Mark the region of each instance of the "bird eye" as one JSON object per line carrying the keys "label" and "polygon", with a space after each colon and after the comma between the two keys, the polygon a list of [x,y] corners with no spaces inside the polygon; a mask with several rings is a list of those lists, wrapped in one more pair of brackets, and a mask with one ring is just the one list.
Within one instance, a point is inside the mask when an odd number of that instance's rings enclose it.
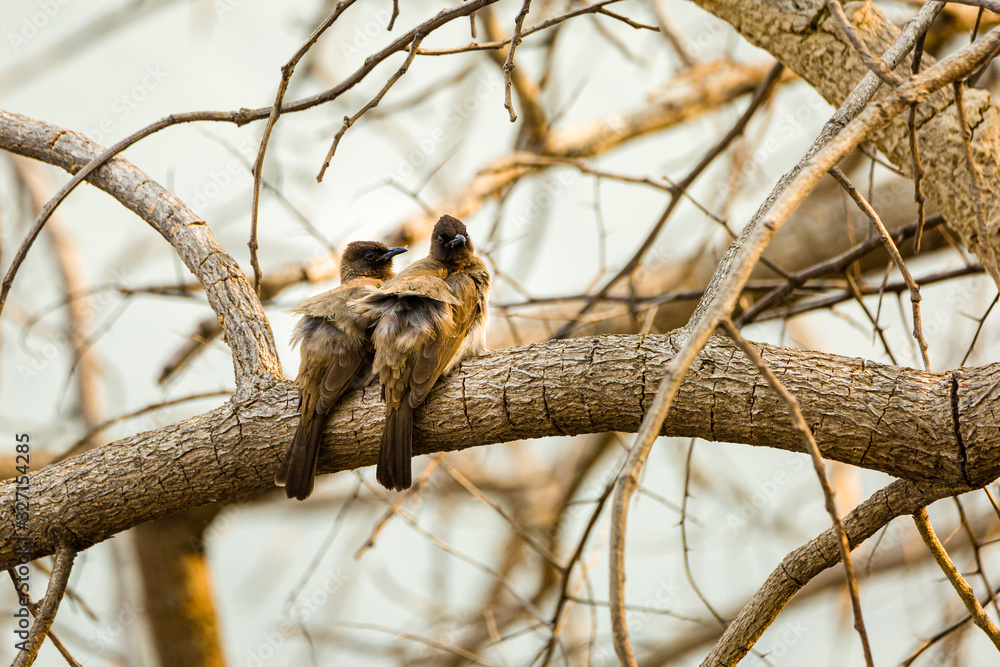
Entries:
{"label": "bird eye", "polygon": [[376,255],[375,255],[374,251],[370,251],[366,252],[365,257],[368,260],[372,260],[374,259]]}

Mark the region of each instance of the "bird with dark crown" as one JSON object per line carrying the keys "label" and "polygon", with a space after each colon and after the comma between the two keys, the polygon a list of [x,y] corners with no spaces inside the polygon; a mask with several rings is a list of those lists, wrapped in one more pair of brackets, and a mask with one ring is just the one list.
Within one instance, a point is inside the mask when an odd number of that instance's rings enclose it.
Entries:
{"label": "bird with dark crown", "polygon": [[350,243],[342,254],[340,270],[341,286],[308,299],[290,311],[302,315],[292,337],[292,344],[300,343],[301,359],[297,382],[300,394],[300,422],[275,478],[276,485],[284,486],[288,497],[303,500],[312,492],[322,435],[331,411],[346,391],[365,387],[371,379],[374,350],[370,336],[370,321],[356,312],[351,304],[377,291],[382,284],[393,277],[392,261],[395,256],[406,251],[403,247],[390,248],[379,242],[359,241]]}
{"label": "bird with dark crown", "polygon": [[354,309],[373,324],[372,340],[375,348],[374,369],[379,375],[386,412],[386,419],[377,467],[377,481],[387,488],[397,490],[410,487],[414,410],[423,404],[435,383],[467,357],[484,351],[488,315],[487,306],[490,278],[485,262],[477,256],[464,222],[445,214],[434,226],[429,256],[417,261],[354,304]]}

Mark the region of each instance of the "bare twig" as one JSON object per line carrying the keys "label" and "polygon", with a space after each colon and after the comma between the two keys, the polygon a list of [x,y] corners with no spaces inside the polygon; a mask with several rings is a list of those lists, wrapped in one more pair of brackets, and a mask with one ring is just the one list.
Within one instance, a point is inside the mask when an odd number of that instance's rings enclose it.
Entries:
{"label": "bare twig", "polygon": [[513,107],[511,96],[512,83],[511,78],[511,74],[514,69],[514,53],[522,38],[523,23],[530,9],[531,0],[523,0],[522,6],[515,18],[514,29],[510,41],[510,45],[503,68],[505,91],[505,108],[508,110],[510,122],[516,122],[517,116]]}
{"label": "bare twig", "polygon": [[926,509],[922,508],[913,514],[913,519],[919,533],[941,569],[952,584],[975,623],[1000,651],[1000,630],[988,616],[969,585],[959,572],[936,535],[930,523]]}
{"label": "bare twig", "polygon": [[406,72],[413,61],[420,43],[424,39],[424,34],[418,32],[413,38],[409,52],[402,65],[395,71],[376,95],[356,113],[352,116],[345,116],[342,127],[336,134],[322,166],[316,178],[317,182],[321,182],[330,164],[341,139],[350,127],[362,116],[371,109],[377,107],[381,100],[389,90]]}
{"label": "bare twig", "polygon": [[904,280],[908,288],[911,302],[913,325],[913,336],[918,345],[925,370],[932,371],[928,350],[928,344],[923,334],[920,312],[920,303],[922,299],[919,289],[889,233],[874,209],[862,195],[839,167],[835,167],[829,172],[837,180],[855,202],[861,211],[867,216]]}
{"label": "bare twig", "polygon": [[[258,247],[257,234],[259,203],[264,157],[271,134],[281,112],[281,108],[288,85],[296,66],[322,35],[356,0],[341,0],[329,15],[313,32],[306,41],[281,68],[281,76],[278,88],[252,170],[253,178],[253,189],[251,211],[251,232],[248,244],[250,251],[250,259],[254,274],[253,286],[256,293],[260,295],[261,272],[257,254]],[[396,14],[394,13],[390,22],[390,29]]]}

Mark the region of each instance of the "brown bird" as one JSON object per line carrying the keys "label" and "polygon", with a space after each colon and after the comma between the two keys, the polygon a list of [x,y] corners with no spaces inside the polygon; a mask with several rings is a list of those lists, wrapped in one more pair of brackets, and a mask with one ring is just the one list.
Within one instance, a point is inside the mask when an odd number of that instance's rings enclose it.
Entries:
{"label": "brown bird", "polygon": [[474,248],[464,224],[453,216],[443,215],[433,229],[429,256],[415,263],[353,305],[358,312],[371,318],[374,324],[372,339],[375,349],[374,370],[379,374],[386,411],[386,419],[377,468],[377,481],[388,489],[405,489],[411,486],[412,431],[414,410],[423,404],[435,383],[468,356],[484,351],[487,322],[487,299],[491,278],[483,260],[474,254]]}
{"label": "brown bird", "polygon": [[300,422],[275,478],[276,485],[285,487],[287,497],[303,500],[313,491],[315,473],[323,430],[332,409],[347,390],[365,387],[372,378],[373,345],[370,338],[369,321],[356,313],[349,304],[378,290],[379,286],[394,275],[392,268],[393,257],[407,250],[401,247],[389,248],[380,242],[358,241],[349,244],[342,255],[340,271],[341,286],[308,299],[291,310],[302,315],[292,337],[292,344],[301,343],[301,364],[296,380],[300,393]]}

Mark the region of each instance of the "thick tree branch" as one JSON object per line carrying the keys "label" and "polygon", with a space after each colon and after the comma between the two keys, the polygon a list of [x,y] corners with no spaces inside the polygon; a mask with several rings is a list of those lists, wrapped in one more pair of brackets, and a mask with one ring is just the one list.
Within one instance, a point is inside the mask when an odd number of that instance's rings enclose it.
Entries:
{"label": "thick tree branch", "polygon": [[[965,170],[957,169],[965,160],[954,104],[954,92],[947,86],[916,106],[916,137],[924,173],[922,181],[923,192],[944,216],[947,223],[978,256],[985,257],[979,243],[985,243],[992,254],[1000,255],[1000,161],[1000,112],[985,90],[969,89],[964,97],[965,114],[973,128],[971,148],[982,175],[982,194],[988,214],[985,239],[977,229],[973,180]],[[823,0],[796,1],[778,0],[748,4],[737,0],[695,0],[697,4],[731,24],[751,43],[768,51],[802,77],[831,104],[840,105],[868,71],[835,18],[828,13]],[[871,2],[852,2],[843,7],[859,35],[875,53],[883,53],[900,33]],[[907,116],[902,115],[874,133],[873,138],[881,150],[907,174],[913,168]],[[899,75],[908,76],[909,62],[903,62],[894,69]],[[927,70],[936,62],[925,53],[920,67]],[[884,86],[880,96],[893,92]]]}
{"label": "thick tree branch", "polygon": [[[274,470],[296,426],[296,392],[292,383],[280,383],[238,406],[229,402],[213,411],[164,428],[130,437],[40,470],[29,478],[33,497],[30,530],[34,558],[53,552],[61,533],[70,536],[71,546],[82,549],[143,522],[207,503],[241,498],[272,489]],[[768,364],[789,390],[798,397],[824,457],[915,481],[944,485],[980,486],[1000,476],[1000,431],[992,411],[1000,396],[999,365],[935,374],[821,353],[758,345]],[[681,332],[662,336],[606,336],[550,342],[497,351],[466,362],[436,388],[416,419],[416,447],[419,454],[555,435],[637,430],[665,369],[683,340]],[[661,433],[801,451],[799,435],[791,426],[781,402],[732,343],[714,337],[693,365]],[[319,470],[326,473],[372,465],[376,460],[384,413],[377,386],[349,396],[336,409],[329,425]],[[0,485],[0,569],[16,562],[12,546],[14,485]]]}

